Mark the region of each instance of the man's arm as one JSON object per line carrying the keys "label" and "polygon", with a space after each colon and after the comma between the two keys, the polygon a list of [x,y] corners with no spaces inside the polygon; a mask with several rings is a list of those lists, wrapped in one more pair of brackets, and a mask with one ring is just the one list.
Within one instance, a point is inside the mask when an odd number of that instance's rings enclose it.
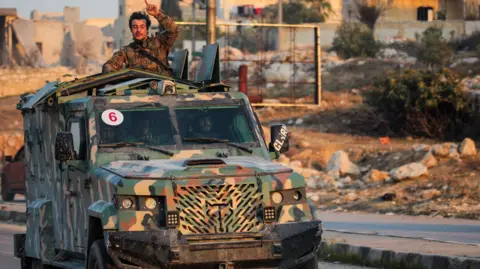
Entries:
{"label": "man's arm", "polygon": [[[160,27],[157,39],[162,43],[168,46],[173,46],[179,34],[178,26],[176,24],[172,18],[164,13],[162,10],[159,10],[158,14],[154,17],[158,20]],[[162,27],[165,30],[161,30]]]}
{"label": "man's arm", "polygon": [[111,71],[114,71],[119,70],[123,68],[123,63],[126,63],[127,59],[125,54],[124,49],[123,49],[114,53],[112,57],[103,65],[102,71],[103,73],[107,73]]}

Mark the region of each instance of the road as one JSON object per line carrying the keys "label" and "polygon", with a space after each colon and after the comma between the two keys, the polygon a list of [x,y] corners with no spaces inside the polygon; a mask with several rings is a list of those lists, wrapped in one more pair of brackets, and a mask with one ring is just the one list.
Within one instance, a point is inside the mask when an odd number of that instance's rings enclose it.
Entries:
{"label": "road", "polygon": [[[325,212],[317,211],[318,218],[323,221],[325,229],[330,230],[383,235],[387,235],[425,239],[447,242],[452,242],[466,244],[475,244],[480,246],[480,220],[451,219],[419,216],[414,217],[410,216],[372,214],[362,213],[351,213]],[[15,201],[10,203],[0,202],[0,209],[25,212],[25,204],[23,195],[16,195]]]}
{"label": "road", "polygon": [[[13,225],[4,223],[0,223],[0,269],[20,269],[20,261],[13,256],[13,234],[18,233],[22,233],[26,231],[24,226]],[[357,266],[348,265],[332,263],[323,263],[323,262],[319,264],[319,268],[326,269],[373,269],[373,268]]]}
{"label": "road", "polygon": [[13,252],[13,234],[18,233],[25,233],[25,226],[12,225],[8,224],[0,223],[0,269],[20,269],[20,263],[18,259],[14,257]]}
{"label": "road", "polygon": [[323,212],[317,211],[317,217],[323,221],[325,229],[330,230],[360,233],[383,235],[417,238],[446,242],[452,242],[464,244],[471,244],[480,245],[480,221],[476,220],[455,219],[451,219],[417,216],[408,216],[392,215],[392,216],[376,214]]}

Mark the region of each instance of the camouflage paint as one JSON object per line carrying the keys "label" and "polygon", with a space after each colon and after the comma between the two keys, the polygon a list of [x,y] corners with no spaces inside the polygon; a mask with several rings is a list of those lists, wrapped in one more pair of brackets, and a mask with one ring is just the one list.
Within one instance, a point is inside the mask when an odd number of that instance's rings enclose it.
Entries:
{"label": "camouflage paint", "polygon": [[47,261],[52,260],[54,256],[53,240],[54,242],[52,231],[53,227],[52,210],[52,202],[45,200],[37,200],[30,204],[27,209],[27,237],[26,237],[28,248],[26,246],[26,254],[31,257],[40,258]]}
{"label": "camouflage paint", "polygon": [[[123,76],[131,75],[130,71],[118,71],[109,75],[103,74],[63,83],[54,91],[50,88],[33,96],[29,103],[33,106],[22,111],[24,118],[27,203],[28,205],[26,251],[27,256],[51,261],[54,256],[54,248],[85,254],[88,250],[87,242],[90,217],[99,219],[104,231],[142,231],[163,230],[167,228],[156,223],[158,215],[155,211],[142,209],[134,210],[120,209],[117,198],[124,196],[139,197],[155,197],[164,199],[164,212],[177,211],[181,220],[177,230],[185,235],[237,232],[261,232],[265,227],[262,211],[263,207],[275,207],[278,223],[309,221],[313,218],[308,202],[304,199],[294,204],[271,205],[270,192],[305,188],[304,178],[287,167],[272,162],[258,125],[251,126],[259,143],[251,154],[232,147],[215,148],[215,145],[205,145],[204,150],[173,148],[174,155],[170,157],[162,153],[139,148],[134,151],[150,157],[151,161],[134,161],[124,153],[99,152],[95,102],[99,101],[106,107],[117,105],[135,105],[147,103],[200,102],[229,104],[236,100],[243,100],[249,118],[254,122],[255,117],[247,97],[241,93],[220,92],[212,93],[192,93],[188,83],[175,82],[189,91],[171,96],[160,96],[122,89],[115,94],[135,94],[126,96],[87,96],[80,90],[83,84]],[[66,131],[67,121],[76,118],[84,119],[86,156],[84,160],[69,161],[62,164],[55,159],[55,137],[58,132]],[[189,159],[216,158],[219,151],[228,153],[229,158],[223,158],[224,165],[209,164],[196,166],[186,166],[185,161]],[[140,74],[160,78],[147,72],[135,71]]]}
{"label": "camouflage paint", "polygon": [[89,206],[88,210],[88,214],[101,220],[102,226],[104,230],[113,230],[118,229],[118,220],[117,211],[114,204],[112,202],[108,202],[100,200],[95,202]]}

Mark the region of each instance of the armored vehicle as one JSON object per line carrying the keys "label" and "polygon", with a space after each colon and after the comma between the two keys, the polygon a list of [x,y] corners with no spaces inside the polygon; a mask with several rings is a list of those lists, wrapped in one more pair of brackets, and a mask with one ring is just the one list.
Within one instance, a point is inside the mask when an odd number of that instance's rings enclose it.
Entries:
{"label": "armored vehicle", "polygon": [[23,95],[17,107],[24,117],[25,145],[27,221],[26,233],[14,235],[14,254],[21,259],[22,268],[82,268],[95,269],[118,268],[317,268],[317,251],[322,235],[321,222],[315,218],[311,205],[306,198],[304,177],[272,160],[288,149],[288,132],[285,125],[271,125],[271,141],[267,147],[262,129],[247,97],[242,93],[232,91],[220,81],[218,45],[204,46],[195,81],[187,78],[188,51],[178,51],[173,56],[173,78],[138,70],[129,69],[64,81],[49,82],[35,94]]}

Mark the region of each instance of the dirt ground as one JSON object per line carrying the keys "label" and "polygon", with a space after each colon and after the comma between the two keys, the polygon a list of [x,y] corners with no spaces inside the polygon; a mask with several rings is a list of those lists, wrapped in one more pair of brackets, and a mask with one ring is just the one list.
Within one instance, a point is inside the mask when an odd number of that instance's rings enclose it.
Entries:
{"label": "dirt ground", "polygon": [[[364,105],[359,94],[346,91],[336,93],[325,93],[324,98],[326,105],[315,108],[260,108],[256,110],[264,127],[276,122],[288,124],[291,135],[290,150],[284,155],[291,161],[300,161],[303,167],[323,171],[333,153],[340,149],[349,153],[350,160],[361,167],[368,167],[388,172],[392,168],[418,160],[418,155],[426,152],[416,153],[414,149],[421,145],[432,145],[443,142],[425,139],[408,137],[388,137],[389,131],[369,108]],[[316,196],[315,203],[321,209],[335,211],[354,211],[393,214],[422,215],[480,219],[480,155],[460,159],[440,158],[437,166],[428,169],[428,176],[396,182],[378,182],[371,184],[354,184],[361,179],[352,178],[352,182],[341,188],[315,188],[308,190]],[[395,198],[384,200],[384,194],[392,194]],[[459,144],[463,141],[451,141]]]}

